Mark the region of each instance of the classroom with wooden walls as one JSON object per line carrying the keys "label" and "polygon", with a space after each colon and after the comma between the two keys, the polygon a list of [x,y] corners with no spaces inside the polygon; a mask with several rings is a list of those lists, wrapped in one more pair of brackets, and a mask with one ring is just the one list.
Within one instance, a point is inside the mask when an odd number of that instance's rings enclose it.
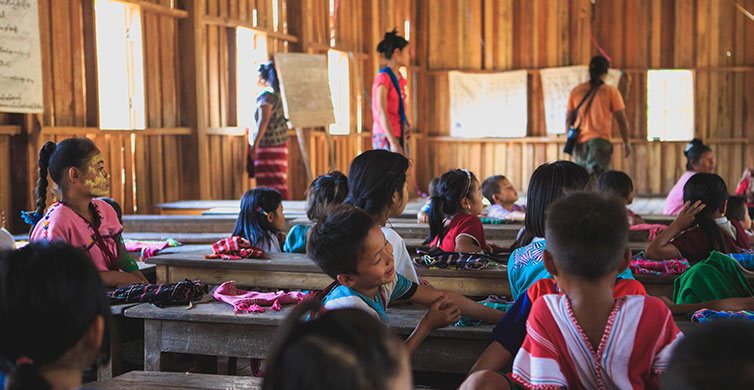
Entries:
{"label": "classroom with wooden walls", "polygon": [[[688,153],[697,141],[714,155],[714,170],[731,195],[744,196],[748,215],[754,207],[754,42],[754,0],[13,0],[0,3],[0,109],[0,208],[3,224],[18,248],[35,240],[32,212],[57,208],[63,192],[49,175],[45,199],[39,202],[40,154],[46,143],[81,137],[92,141],[110,178],[104,196],[119,204],[122,230],[117,233],[149,285],[202,281],[206,290],[191,304],[164,309],[148,304],[111,305],[109,362],[84,371],[91,388],[219,388],[232,385],[262,388],[261,379],[247,383],[240,380],[265,370],[270,344],[289,310],[241,314],[212,311],[223,302],[211,292],[229,282],[266,293],[323,290],[333,279],[305,254],[262,252],[263,265],[247,251],[241,260],[228,260],[212,248],[237,230],[246,192],[263,186],[267,172],[253,144],[262,113],[258,98],[266,89],[258,69],[274,59],[277,65],[296,54],[307,55],[323,67],[300,73],[278,67],[285,112],[285,162],[280,247],[293,226],[313,224],[307,216],[312,180],[337,170],[348,175],[353,160],[374,147],[373,131],[383,105],[375,100],[383,68],[394,63],[376,48],[391,30],[406,40],[406,63],[395,67],[404,89],[400,99],[401,147],[410,167],[404,172],[408,197],[401,211],[377,221],[398,234],[421,281],[479,302],[495,295],[513,303],[508,260],[532,222],[487,218],[487,198],[482,218],[486,240],[506,258],[485,258],[481,270],[416,265],[426,257],[434,229],[416,216],[434,200],[429,182],[459,168],[472,173],[482,194],[484,179],[502,174],[518,196],[516,206],[531,200],[530,181],[539,166],[576,158],[564,151],[569,136],[565,120],[573,109],[568,94],[577,84],[561,85],[571,77],[587,83],[590,63],[596,55],[608,60],[616,91],[624,104],[625,119],[609,116],[608,121],[609,169],[625,172],[632,181],[630,213],[641,214],[646,230],[630,230],[626,247],[634,257],[655,253],[650,244],[673,226],[674,216],[662,211],[666,200],[691,168]],[[411,359],[415,385],[434,389],[460,385],[489,343],[495,323],[475,326],[451,326],[433,330]],[[318,126],[295,126],[307,114],[310,73],[330,83],[323,91],[329,120]],[[392,333],[407,339],[425,311],[385,306]],[[646,294],[675,299],[673,279],[682,275],[639,274],[630,267]],[[697,324],[669,307],[682,332]],[[739,280],[754,279],[744,263],[734,257],[744,271]],[[207,334],[200,342],[188,343],[193,332]],[[182,370],[197,374],[194,378],[167,375]],[[278,295],[265,306],[285,301]],[[222,374],[220,379],[201,375]]]}

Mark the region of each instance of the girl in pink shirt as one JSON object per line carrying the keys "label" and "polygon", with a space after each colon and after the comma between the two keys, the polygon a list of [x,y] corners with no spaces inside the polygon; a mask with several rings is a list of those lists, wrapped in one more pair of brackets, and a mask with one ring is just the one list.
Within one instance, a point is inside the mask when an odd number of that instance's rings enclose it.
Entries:
{"label": "girl in pink shirt", "polygon": [[686,183],[691,177],[700,172],[709,173],[713,173],[715,168],[714,155],[709,146],[703,144],[701,140],[695,138],[687,144],[684,154],[687,158],[687,162],[686,166],[687,170],[673,187],[667,196],[663,212],[666,215],[676,215],[682,210],[684,202],[683,199],[684,187]]}
{"label": "girl in pink shirt", "polygon": [[[128,268],[123,273],[121,264],[127,264],[128,256],[118,236],[123,230],[115,211],[108,203],[94,197],[109,195],[109,174],[105,171],[102,155],[93,142],[85,138],[70,138],[57,143],[47,141],[41,149],[39,155],[39,179],[37,192],[36,211],[27,215],[34,226],[30,237],[30,241],[51,241],[60,240],[86,251],[102,278],[103,284],[107,287],[120,287],[138,283],[148,283],[138,269]],[[58,187],[61,198],[44,213],[48,183],[47,178],[48,173]]]}

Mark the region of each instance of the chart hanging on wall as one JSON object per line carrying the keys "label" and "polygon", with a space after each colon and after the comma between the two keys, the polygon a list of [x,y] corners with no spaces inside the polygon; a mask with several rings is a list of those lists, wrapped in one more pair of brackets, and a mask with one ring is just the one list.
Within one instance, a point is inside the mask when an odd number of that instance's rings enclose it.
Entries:
{"label": "chart hanging on wall", "polygon": [[41,56],[37,0],[15,0],[13,1],[0,1],[0,112],[25,113],[37,113],[43,111],[43,101]]}
{"label": "chart hanging on wall", "polygon": [[278,73],[286,114],[292,126],[296,128],[303,128],[327,126],[335,122],[329,80],[327,57],[323,55],[299,53],[277,53],[275,57],[275,65]]}
{"label": "chart hanging on wall", "polygon": [[527,130],[527,81],[528,73],[525,69],[515,71],[491,73],[468,73],[457,71],[449,71],[450,110],[451,136],[468,138],[503,137],[525,137]]}
{"label": "chart hanging on wall", "polygon": [[[578,85],[589,80],[588,66],[582,65],[542,69],[539,72],[541,77],[544,102],[547,134],[563,134],[565,131],[565,124],[567,104],[571,90]],[[622,74],[618,69],[609,69],[606,84],[617,88]]]}

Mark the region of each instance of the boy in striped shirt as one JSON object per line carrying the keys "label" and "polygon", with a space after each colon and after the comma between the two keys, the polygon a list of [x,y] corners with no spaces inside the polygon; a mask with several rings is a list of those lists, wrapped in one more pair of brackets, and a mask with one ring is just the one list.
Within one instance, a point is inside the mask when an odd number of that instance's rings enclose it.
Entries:
{"label": "boy in striped shirt", "polygon": [[658,298],[633,295],[614,298],[613,291],[617,274],[628,268],[631,254],[627,247],[628,225],[624,204],[617,198],[589,192],[578,192],[565,196],[548,207],[546,223],[547,250],[543,254],[544,265],[565,295],[546,295],[534,302],[527,323],[527,336],[513,363],[513,379],[528,389],[588,388],[593,389],[658,389],[659,375],[663,373],[675,345],[682,335],[675,324],[668,308]]}

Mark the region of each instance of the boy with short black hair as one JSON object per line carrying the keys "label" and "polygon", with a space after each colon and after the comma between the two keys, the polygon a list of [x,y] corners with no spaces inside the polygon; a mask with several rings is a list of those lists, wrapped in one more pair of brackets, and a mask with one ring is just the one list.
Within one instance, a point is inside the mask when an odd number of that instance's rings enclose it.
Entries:
{"label": "boy with short black hair", "polygon": [[729,196],[726,210],[725,215],[729,220],[734,220],[740,222],[742,226],[747,232],[751,229],[752,225],[752,220],[749,215],[747,207],[745,198],[742,196]]}
{"label": "boy with short black hair", "polygon": [[333,210],[313,227],[306,253],[321,269],[336,281],[322,301],[326,309],[355,308],[366,310],[385,322],[389,322],[386,311],[391,301],[403,300],[429,307],[429,310],[406,341],[407,348],[412,354],[424,338],[434,329],[446,326],[457,321],[461,314],[495,324],[505,313],[478,304],[459,294],[417,284],[395,272],[391,245],[386,239],[379,226],[365,211],[348,206],[342,206]]}
{"label": "boy with short black hair", "polygon": [[[614,170],[610,170],[603,173],[599,178],[597,182],[597,188],[599,192],[612,194],[625,200],[625,204],[626,206],[632,203],[634,199],[634,188],[632,180],[629,175],[621,171]],[[643,224],[644,222],[642,218],[629,209],[627,210],[629,225]]]}
{"label": "boy with short black hair", "polygon": [[494,175],[486,179],[482,184],[482,194],[491,204],[488,209],[487,216],[494,219],[504,219],[512,221],[524,221],[526,207],[514,204],[518,199],[518,192],[511,182],[504,175]]}
{"label": "boy with short black hair", "polygon": [[577,192],[565,196],[553,203],[547,210],[546,233],[548,247],[543,256],[545,266],[565,295],[548,294],[534,302],[527,323],[527,336],[513,363],[513,378],[527,388],[557,387],[574,388],[659,388],[659,375],[664,371],[673,348],[681,335],[668,308],[658,298],[633,295],[614,298],[613,291],[617,274],[628,267],[632,254],[627,247],[628,229],[627,218],[623,202],[616,197],[589,192]]}

